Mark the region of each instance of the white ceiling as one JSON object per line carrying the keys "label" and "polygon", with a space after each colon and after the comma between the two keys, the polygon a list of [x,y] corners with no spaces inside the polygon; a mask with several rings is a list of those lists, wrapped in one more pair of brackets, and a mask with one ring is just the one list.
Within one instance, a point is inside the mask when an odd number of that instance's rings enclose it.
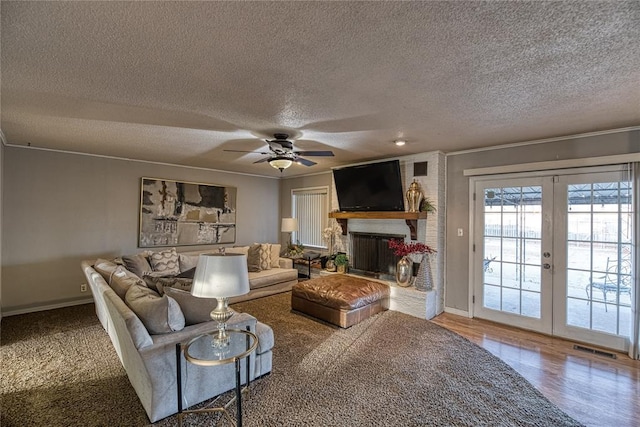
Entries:
{"label": "white ceiling", "polygon": [[[252,164],[262,156],[222,151],[227,149],[264,151],[266,144],[261,140],[280,130],[294,135],[296,149],[334,151],[336,158],[312,158],[318,166],[293,165],[282,175],[291,176],[324,170],[331,166],[434,150],[451,151],[640,125],[640,2],[460,2],[1,2],[1,127],[7,143],[275,176],[281,174],[266,163]],[[399,137],[409,141],[400,149],[391,142]]]}

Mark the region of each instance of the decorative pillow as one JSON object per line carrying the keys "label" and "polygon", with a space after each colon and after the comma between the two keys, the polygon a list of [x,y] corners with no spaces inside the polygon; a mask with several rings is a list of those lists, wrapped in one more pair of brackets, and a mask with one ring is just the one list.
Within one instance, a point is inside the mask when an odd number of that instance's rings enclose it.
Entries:
{"label": "decorative pillow", "polygon": [[185,318],[185,323],[187,326],[212,320],[209,313],[217,307],[217,300],[214,298],[204,298],[194,297],[190,292],[172,287],[164,289],[166,294],[177,301],[181,308]]}
{"label": "decorative pillow", "polygon": [[109,283],[111,276],[115,271],[117,269],[118,265],[111,261],[105,259],[99,258],[94,264],[94,269]]}
{"label": "decorative pillow", "polygon": [[261,260],[260,256],[261,244],[255,244],[250,246],[248,251],[247,260],[248,272],[257,272],[261,271]]}
{"label": "decorative pillow", "polygon": [[160,295],[164,295],[165,289],[170,287],[184,290],[190,292],[193,280],[188,278],[178,278],[174,276],[166,277],[154,278],[147,275],[144,280],[148,287],[157,291]]}
{"label": "decorative pillow", "polygon": [[109,283],[110,286],[121,299],[125,300],[126,294],[131,287],[135,285],[141,286],[146,288],[147,287],[144,281],[138,277],[129,272],[123,267],[119,267],[113,274]]}
{"label": "decorative pillow", "polygon": [[166,295],[160,297],[157,293],[150,289],[143,286],[134,285],[130,287],[126,294],[125,302],[140,319],[147,329],[150,334],[159,334],[182,330],[185,325],[185,319],[178,303],[172,298]]}
{"label": "decorative pillow", "polygon": [[180,272],[185,272],[192,269],[196,267],[199,259],[199,255],[191,255],[179,254],[179,264]]}
{"label": "decorative pillow", "polygon": [[184,278],[193,279],[195,274],[196,268],[197,267],[193,267],[192,269],[186,270],[175,276],[177,278]]}
{"label": "decorative pillow", "polygon": [[260,270],[266,270],[271,269],[271,244],[267,243],[255,243],[255,245],[259,245],[260,247],[258,251]]}
{"label": "decorative pillow", "polygon": [[133,273],[140,277],[142,277],[147,273],[151,272],[152,270],[151,266],[148,261],[146,256],[142,254],[137,254],[135,255],[128,255],[122,256],[122,260],[126,268]]}
{"label": "decorative pillow", "polygon": [[150,263],[153,271],[162,273],[175,275],[180,273],[179,258],[175,248],[173,248],[166,250],[152,253],[150,258]]}
{"label": "decorative pillow", "polygon": [[279,262],[281,246],[280,244],[271,244],[271,248],[270,252],[271,256],[271,267],[274,268],[278,268],[280,267]]}

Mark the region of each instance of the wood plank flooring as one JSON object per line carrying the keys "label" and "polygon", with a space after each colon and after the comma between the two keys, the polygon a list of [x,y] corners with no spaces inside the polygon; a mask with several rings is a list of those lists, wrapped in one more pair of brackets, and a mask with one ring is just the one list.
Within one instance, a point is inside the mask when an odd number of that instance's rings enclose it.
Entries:
{"label": "wood plank flooring", "polygon": [[573,349],[574,343],[569,341],[479,319],[472,319],[447,313],[443,313],[431,321],[461,335],[484,348],[507,363],[529,381],[551,401],[572,417],[588,426],[640,427],[640,361],[631,360],[626,354],[616,353],[617,360]]}

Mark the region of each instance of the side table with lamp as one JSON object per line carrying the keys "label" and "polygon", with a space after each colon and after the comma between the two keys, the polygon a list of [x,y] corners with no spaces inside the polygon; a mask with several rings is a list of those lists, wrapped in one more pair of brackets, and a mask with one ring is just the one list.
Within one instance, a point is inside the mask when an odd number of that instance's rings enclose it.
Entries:
{"label": "side table with lamp", "polygon": [[[217,306],[211,313],[211,318],[218,322],[218,330],[211,334],[200,335],[183,344],[176,344],[177,371],[178,413],[179,424],[182,425],[183,416],[189,413],[222,412],[227,419],[233,423],[227,409],[235,400],[237,410],[236,421],[237,426],[242,427],[241,359],[246,359],[246,380],[245,387],[249,386],[250,357],[258,345],[258,336],[251,331],[238,329],[226,329],[226,323],[234,313],[228,306],[228,298],[249,293],[249,286],[246,255],[218,253],[218,254],[204,254],[199,257],[191,290],[193,296],[203,298],[217,298]],[[213,366],[235,363],[235,398],[222,407],[187,410],[182,409],[182,378],[181,359],[182,353],[188,363],[203,366]]]}

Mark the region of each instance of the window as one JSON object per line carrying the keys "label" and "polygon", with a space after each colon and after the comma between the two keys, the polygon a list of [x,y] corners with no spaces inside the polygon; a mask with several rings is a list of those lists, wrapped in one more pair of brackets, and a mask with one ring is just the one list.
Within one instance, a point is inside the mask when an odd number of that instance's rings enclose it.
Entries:
{"label": "window", "polygon": [[326,244],[322,238],[322,231],[326,227],[328,214],[328,187],[316,187],[310,188],[296,189],[292,190],[292,214],[298,221],[298,231],[292,234],[292,240],[308,247],[326,248]]}

